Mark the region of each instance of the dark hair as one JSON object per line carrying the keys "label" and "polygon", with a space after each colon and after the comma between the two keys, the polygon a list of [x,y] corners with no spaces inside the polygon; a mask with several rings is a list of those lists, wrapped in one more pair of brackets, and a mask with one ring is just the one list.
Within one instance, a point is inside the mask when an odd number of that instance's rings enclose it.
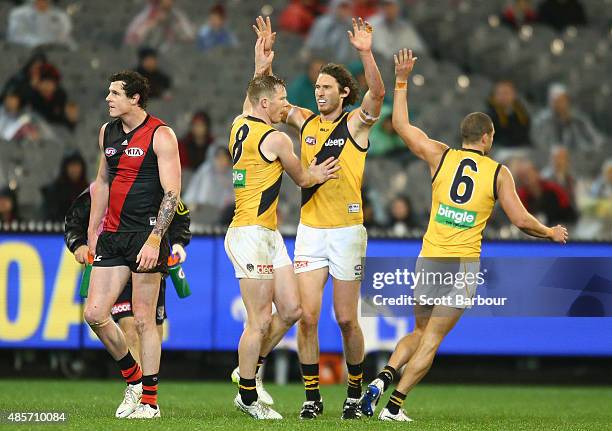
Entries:
{"label": "dark hair", "polygon": [[339,85],[340,92],[342,93],[347,86],[349,89],[349,94],[344,98],[342,107],[353,105],[358,100],[359,94],[359,88],[355,79],[345,66],[332,63],[328,63],[322,67],[319,73],[329,75],[336,79]]}
{"label": "dark hair", "polygon": [[264,95],[271,96],[274,92],[277,86],[285,87],[285,82],[280,78],[274,75],[267,75],[253,78],[249,83],[247,90],[247,95],[249,100],[252,104],[256,104]]}
{"label": "dark hair", "polygon": [[492,133],[493,129],[493,123],[491,119],[487,114],[480,112],[473,112],[466,116],[461,123],[461,135],[464,142],[475,142],[480,140],[483,135]]}
{"label": "dark hair", "polygon": [[155,48],[149,47],[141,47],[138,51],[138,57],[140,61],[148,57],[158,57],[158,52]]}
{"label": "dark hair", "polygon": [[137,93],[140,97],[138,103],[141,108],[145,109],[150,93],[150,86],[147,78],[135,71],[127,70],[109,76],[109,82],[121,81],[124,83],[123,88],[128,98],[132,97]]}

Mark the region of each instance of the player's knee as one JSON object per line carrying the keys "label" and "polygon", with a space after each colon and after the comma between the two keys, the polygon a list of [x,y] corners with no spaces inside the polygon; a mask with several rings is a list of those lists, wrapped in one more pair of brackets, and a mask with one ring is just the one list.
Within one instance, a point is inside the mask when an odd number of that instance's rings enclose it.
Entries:
{"label": "player's knee", "polygon": [[281,318],[286,325],[291,326],[297,322],[302,316],[302,308],[298,305],[297,305],[279,315]]}
{"label": "player's knee", "polygon": [[137,335],[141,335],[149,330],[156,330],[155,317],[152,317],[144,315],[140,315],[134,314],[134,324]]}
{"label": "player's knee", "polygon": [[318,313],[313,313],[306,310],[302,309],[301,317],[299,321],[299,326],[304,330],[316,329],[318,326],[319,317]]}
{"label": "player's knee", "polygon": [[266,316],[261,316],[256,324],[256,329],[260,332],[262,336],[266,335],[270,327],[272,320],[272,316],[270,315],[264,315]]}
{"label": "player's knee", "polygon": [[358,327],[358,323],[356,318],[352,317],[341,317],[337,319],[337,321],[340,329],[342,333],[349,333],[356,329]]}
{"label": "player's knee", "polygon": [[101,313],[99,309],[96,309],[92,307],[86,307],[83,314],[84,319],[92,329],[94,329],[105,323],[106,320],[110,318],[109,316],[105,316]]}

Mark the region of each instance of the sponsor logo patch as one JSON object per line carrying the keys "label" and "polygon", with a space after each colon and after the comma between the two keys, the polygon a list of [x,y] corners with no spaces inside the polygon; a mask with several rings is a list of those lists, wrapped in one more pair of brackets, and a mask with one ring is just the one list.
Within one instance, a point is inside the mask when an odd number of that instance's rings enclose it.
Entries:
{"label": "sponsor logo patch", "polygon": [[252,272],[254,269],[254,265],[250,263],[246,265],[246,267],[249,272]]}
{"label": "sponsor logo patch", "polygon": [[345,139],[343,138],[338,138],[336,139],[330,139],[325,142],[324,146],[328,147],[331,146],[335,146],[342,147],[345,143]]}
{"label": "sponsor logo patch", "polygon": [[316,138],[313,136],[307,136],[305,139],[305,143],[308,145],[315,145],[316,143]]}
{"label": "sponsor logo patch", "polygon": [[132,148],[126,148],[124,151],[125,154],[130,157],[140,157],[144,155],[144,151],[140,148],[134,147],[130,147]]}
{"label": "sponsor logo patch", "polygon": [[307,261],[303,261],[299,260],[301,261],[295,261],[294,264],[294,269],[300,269],[305,268],[308,266],[309,262]]}
{"label": "sponsor logo patch", "polygon": [[117,153],[116,149],[111,147],[109,147],[105,149],[105,154],[107,157],[111,157]]}
{"label": "sponsor logo patch", "polygon": [[233,183],[233,187],[236,188],[242,188],[246,187],[246,169],[233,169],[232,171]]}
{"label": "sponsor logo patch", "polygon": [[439,207],[436,213],[435,222],[455,228],[460,229],[465,229],[473,227],[475,224],[477,213],[446,205],[440,203]]}
{"label": "sponsor logo patch", "polygon": [[102,260],[102,256],[100,255],[95,255],[94,260],[94,262],[98,262]]}
{"label": "sponsor logo patch", "polygon": [[166,308],[162,305],[163,306],[158,306],[156,312],[157,310],[156,316],[159,321],[163,320],[164,316],[164,308]]}
{"label": "sponsor logo patch", "polygon": [[257,273],[260,274],[273,274],[273,265],[257,265]]}
{"label": "sponsor logo patch", "polygon": [[112,307],[111,314],[114,315],[119,313],[131,311],[131,304],[128,300],[128,302],[117,303]]}
{"label": "sponsor logo patch", "polygon": [[348,205],[348,213],[359,213],[360,211],[360,204],[358,203],[352,203]]}
{"label": "sponsor logo patch", "polygon": [[149,223],[151,226],[155,226],[156,224],[156,217],[150,217],[149,219]]}
{"label": "sponsor logo patch", "polygon": [[128,144],[128,140],[126,139],[120,144],[123,146],[127,146]]}
{"label": "sponsor logo patch", "polygon": [[363,268],[361,264],[357,264],[359,265],[355,265],[354,270],[354,275],[357,277],[361,277]]}

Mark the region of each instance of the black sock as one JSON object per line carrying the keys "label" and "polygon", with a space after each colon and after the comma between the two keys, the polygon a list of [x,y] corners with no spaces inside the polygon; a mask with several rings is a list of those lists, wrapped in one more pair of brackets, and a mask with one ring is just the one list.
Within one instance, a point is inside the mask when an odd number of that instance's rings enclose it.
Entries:
{"label": "black sock", "polygon": [[122,359],[116,361],[120,369],[122,375],[128,385],[136,385],[142,382],[142,373],[141,369],[139,365],[135,360],[129,351]]}
{"label": "black sock", "polygon": [[355,365],[347,364],[348,374],[347,397],[357,399],[361,397],[362,384],[363,374],[363,362]]}
{"label": "black sock", "polygon": [[143,389],[141,401],[142,404],[148,404],[152,407],[157,408],[157,401],[158,379],[158,374],[154,374],[150,375],[142,375],[142,387]]}
{"label": "black sock", "polygon": [[390,413],[394,415],[397,415],[406,397],[406,395],[396,390],[394,390],[386,406]]}
{"label": "black sock", "polygon": [[396,370],[392,367],[388,365],[384,367],[384,368],[377,376],[377,378],[381,379],[383,381],[384,385],[384,391],[386,391],[391,383],[395,380],[396,374]]}
{"label": "black sock", "polygon": [[301,370],[304,383],[306,398],[307,401],[319,401],[321,398],[319,388],[319,364],[318,363],[314,364],[301,364]]}
{"label": "black sock", "polygon": [[256,373],[257,375],[261,367],[264,363],[266,359],[267,358],[263,356],[259,356],[256,368]]}
{"label": "black sock", "polygon": [[250,405],[257,401],[258,397],[256,389],[256,385],[255,378],[250,379],[246,379],[240,376],[239,389],[239,393],[241,397],[242,401],[245,405]]}

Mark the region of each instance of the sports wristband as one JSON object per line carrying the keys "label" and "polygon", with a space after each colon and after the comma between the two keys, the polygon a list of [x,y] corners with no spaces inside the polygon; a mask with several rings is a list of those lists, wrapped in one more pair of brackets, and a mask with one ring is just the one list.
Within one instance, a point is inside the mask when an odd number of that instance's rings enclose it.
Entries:
{"label": "sports wristband", "polygon": [[395,90],[407,90],[408,84],[408,82],[406,81],[396,81],[395,88]]}
{"label": "sports wristband", "polygon": [[158,235],[151,233],[147,239],[145,243],[145,245],[158,249],[160,248],[161,241],[161,237]]}

